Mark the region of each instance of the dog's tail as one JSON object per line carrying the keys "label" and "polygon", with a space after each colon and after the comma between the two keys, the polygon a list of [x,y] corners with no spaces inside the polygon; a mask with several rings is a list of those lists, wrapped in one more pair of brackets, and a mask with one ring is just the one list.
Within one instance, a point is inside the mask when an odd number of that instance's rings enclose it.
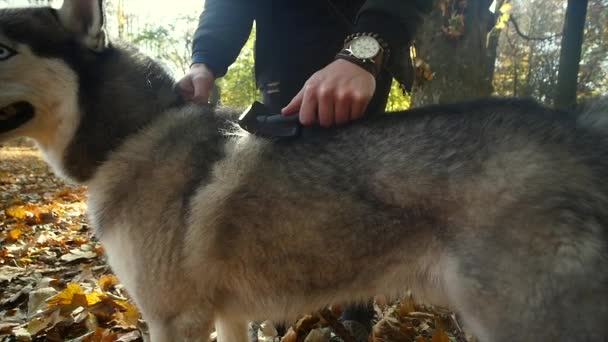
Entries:
{"label": "dog's tail", "polygon": [[603,133],[608,134],[608,96],[604,96],[597,99],[593,99],[578,106],[578,123],[583,126],[600,131]]}

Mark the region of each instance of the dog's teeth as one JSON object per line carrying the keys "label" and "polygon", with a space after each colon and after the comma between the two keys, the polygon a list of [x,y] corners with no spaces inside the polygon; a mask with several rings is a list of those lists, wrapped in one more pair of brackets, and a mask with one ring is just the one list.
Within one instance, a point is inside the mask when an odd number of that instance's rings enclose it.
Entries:
{"label": "dog's teeth", "polygon": [[13,117],[17,114],[16,108],[12,106],[10,106],[0,111],[0,120],[7,120]]}

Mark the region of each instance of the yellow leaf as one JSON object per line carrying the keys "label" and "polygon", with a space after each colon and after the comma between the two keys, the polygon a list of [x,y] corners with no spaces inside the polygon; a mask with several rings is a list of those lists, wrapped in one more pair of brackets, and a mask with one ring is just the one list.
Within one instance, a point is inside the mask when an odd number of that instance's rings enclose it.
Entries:
{"label": "yellow leaf", "polygon": [[33,216],[33,214],[27,211],[22,207],[18,206],[19,207],[12,207],[5,210],[5,212],[6,216],[17,220],[23,220]]}
{"label": "yellow leaf", "polygon": [[504,14],[505,13],[510,13],[512,9],[512,4],[508,3],[505,3],[500,7],[499,12]]}
{"label": "yellow leaf", "polygon": [[10,230],[8,235],[7,237],[7,241],[10,242],[14,242],[18,240],[22,234],[22,233],[21,229],[17,228]]}
{"label": "yellow leaf", "polygon": [[63,291],[47,300],[47,304],[50,306],[71,305],[74,295],[85,295],[80,285],[75,283],[69,283],[64,291]]}
{"label": "yellow leaf", "polygon": [[87,306],[91,306],[102,301],[103,298],[105,298],[105,295],[101,293],[97,292],[93,292],[91,293],[86,295],[86,300]]}
{"label": "yellow leaf", "polygon": [[25,258],[21,258],[20,257],[19,262],[26,265],[29,264],[30,264],[34,261],[30,258],[24,257]]}
{"label": "yellow leaf", "polygon": [[114,275],[104,275],[99,279],[98,283],[100,288],[104,291],[108,291],[111,287],[116,285],[120,283],[119,279]]}
{"label": "yellow leaf", "polygon": [[77,308],[75,307],[81,306],[86,308],[91,306],[101,301],[103,297],[106,297],[102,293],[94,292],[89,294],[85,294],[82,288],[79,284],[73,283],[69,283],[66,289],[48,300],[47,299],[47,304],[52,307],[53,306],[67,306]]}
{"label": "yellow leaf", "polygon": [[81,225],[71,225],[67,228],[72,231],[79,231],[83,228],[82,227]]}

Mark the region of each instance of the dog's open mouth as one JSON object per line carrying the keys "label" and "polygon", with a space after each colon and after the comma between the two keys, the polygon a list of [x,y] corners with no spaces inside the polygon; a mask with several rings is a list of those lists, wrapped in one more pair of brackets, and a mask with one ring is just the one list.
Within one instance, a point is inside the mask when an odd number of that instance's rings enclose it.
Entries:
{"label": "dog's open mouth", "polygon": [[19,127],[27,122],[33,118],[35,113],[34,107],[28,102],[21,101],[12,104],[6,107],[0,108],[0,133],[4,133],[15,129]]}

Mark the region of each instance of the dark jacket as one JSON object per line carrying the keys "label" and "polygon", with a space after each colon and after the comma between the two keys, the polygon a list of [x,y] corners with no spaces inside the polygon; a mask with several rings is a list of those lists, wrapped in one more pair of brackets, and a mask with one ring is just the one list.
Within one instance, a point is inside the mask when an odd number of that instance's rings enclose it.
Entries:
{"label": "dark jacket", "polygon": [[395,63],[408,46],[416,28],[421,20],[422,14],[430,10],[432,0],[237,0],[207,0],[193,42],[193,63],[205,63],[214,73],[216,77],[221,77],[226,73],[228,66],[234,62],[250,33],[254,19],[256,23],[255,71],[257,84],[261,87],[270,82],[293,82],[301,84],[313,73],[333,61],[335,54],[342,48],[345,38],[352,32],[370,32],[377,33],[389,43],[392,58],[387,64],[387,70],[398,72],[394,69],[401,63]]}

